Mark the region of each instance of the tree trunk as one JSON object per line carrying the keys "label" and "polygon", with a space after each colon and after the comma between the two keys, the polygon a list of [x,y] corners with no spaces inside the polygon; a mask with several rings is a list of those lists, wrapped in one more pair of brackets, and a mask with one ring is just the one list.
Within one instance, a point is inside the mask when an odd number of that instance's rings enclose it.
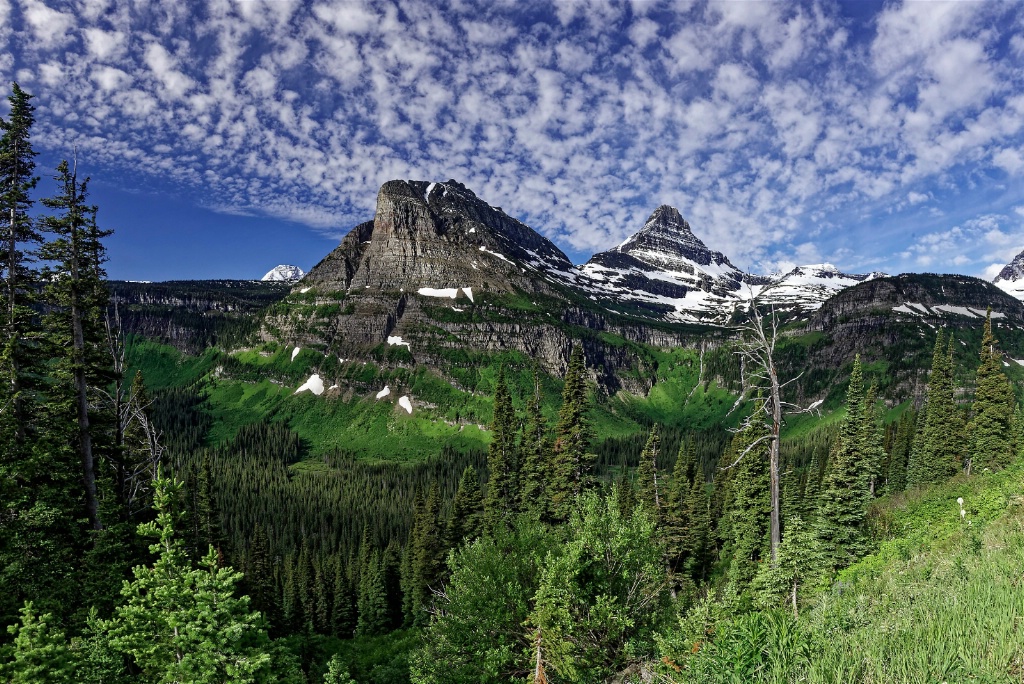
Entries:
{"label": "tree trunk", "polygon": [[[86,364],[82,305],[80,301],[79,289],[81,280],[80,261],[79,227],[73,224],[71,238],[72,260],[72,280],[70,289],[74,360],[74,374],[79,432],[79,449],[83,472],[83,481],[86,509],[91,526],[95,530],[104,529],[99,517],[93,452],[88,409],[87,384],[85,369]],[[73,176],[72,183],[72,193],[77,204],[77,189]],[[71,210],[77,212],[77,206]],[[72,221],[77,220],[73,214]]]}
{"label": "tree trunk", "polygon": [[770,551],[771,563],[774,568],[778,562],[778,551],[781,544],[780,477],[780,448],[781,408],[780,385],[774,364],[769,371],[771,385],[772,405],[772,438],[770,442],[770,486],[771,508],[770,533]]}

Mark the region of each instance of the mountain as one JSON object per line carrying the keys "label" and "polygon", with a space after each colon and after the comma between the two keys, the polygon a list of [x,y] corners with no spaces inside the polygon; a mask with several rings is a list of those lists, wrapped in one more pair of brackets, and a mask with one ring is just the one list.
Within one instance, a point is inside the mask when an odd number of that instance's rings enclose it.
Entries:
{"label": "mountain", "polygon": [[296,266],[290,265],[278,265],[265,274],[261,279],[263,281],[274,281],[295,282],[301,279],[305,275],[302,269]]}
{"label": "mountain", "polygon": [[627,384],[635,390],[649,385],[651,379],[636,371],[646,361],[635,358],[625,346],[594,337],[598,330],[625,341],[671,345],[681,344],[687,337],[679,331],[652,324],[651,318],[631,319],[596,306],[589,279],[554,244],[524,224],[477,197],[471,190],[454,180],[441,183],[397,180],[385,183],[379,190],[373,220],[358,225],[294,287],[289,297],[265,316],[263,340],[332,351],[340,357],[363,357],[377,347],[411,357],[416,365],[444,368],[458,355],[515,351],[538,360],[549,373],[563,372],[572,344],[583,339],[597,379],[613,391]]}
{"label": "mountain", "polygon": [[995,285],[1004,291],[1018,299],[1024,300],[1024,252],[1022,252],[1003,268],[993,281]]}
{"label": "mountain", "polygon": [[744,298],[743,284],[751,279],[734,266],[724,254],[711,250],[696,236],[676,208],[664,205],[657,208],[640,230],[612,250],[596,254],[579,269],[586,277],[585,285],[603,305],[620,308],[623,303],[633,304],[639,311],[658,318],[682,322],[724,321]]}
{"label": "mountain", "polygon": [[871,279],[885,277],[884,273],[874,272],[867,274],[845,274],[833,265],[826,264],[799,266],[780,276],[766,278],[767,282],[757,293],[760,302],[781,307],[795,307],[806,311],[818,309],[825,301],[840,291]]}
{"label": "mountain", "polygon": [[761,303],[774,305],[784,310],[807,312],[815,310],[826,300],[839,291],[883,274],[845,274],[830,264],[800,266],[783,275],[768,276],[746,273],[735,267],[723,253],[711,250],[692,231],[676,208],[661,205],[648,219],[643,228],[614,249],[594,255],[581,269],[589,281],[588,285],[603,305],[621,309],[627,302],[643,314],[669,321],[722,324],[728,322],[736,309],[746,307],[754,296]]}

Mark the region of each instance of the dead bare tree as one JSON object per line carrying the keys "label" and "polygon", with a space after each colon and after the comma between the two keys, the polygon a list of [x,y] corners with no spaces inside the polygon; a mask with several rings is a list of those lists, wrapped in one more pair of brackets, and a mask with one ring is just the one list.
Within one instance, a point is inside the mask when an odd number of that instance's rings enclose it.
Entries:
{"label": "dead bare tree", "polygon": [[765,442],[769,442],[769,459],[771,511],[770,530],[770,552],[772,565],[777,564],[779,548],[781,544],[780,459],[780,433],[784,414],[815,412],[821,402],[816,402],[807,408],[782,400],[782,394],[785,387],[799,380],[802,374],[784,381],[780,379],[775,360],[776,349],[779,341],[779,319],[773,306],[764,314],[758,304],[757,297],[751,293],[747,320],[738,326],[740,340],[737,351],[744,371],[742,375],[743,388],[741,398],[760,397],[755,410],[745,421],[745,426],[754,421],[763,420],[769,428],[769,433],[748,445],[735,461],[723,470],[735,467],[752,449]]}

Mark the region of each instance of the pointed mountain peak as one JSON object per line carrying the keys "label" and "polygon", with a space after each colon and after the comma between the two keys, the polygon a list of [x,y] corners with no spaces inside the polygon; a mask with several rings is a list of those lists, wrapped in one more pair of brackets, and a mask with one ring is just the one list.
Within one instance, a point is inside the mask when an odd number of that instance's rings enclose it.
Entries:
{"label": "pointed mountain peak", "polygon": [[1021,252],[1002,269],[992,282],[998,284],[1001,282],[1015,282],[1024,279],[1024,252]]}
{"label": "pointed mountain peak", "polygon": [[739,272],[722,253],[712,251],[698,238],[692,232],[690,226],[677,209],[668,205],[662,205],[654,211],[640,230],[611,251],[627,254],[651,265],[670,270],[690,269],[694,265],[701,267],[712,267],[715,272],[709,275],[717,276],[720,269]]}

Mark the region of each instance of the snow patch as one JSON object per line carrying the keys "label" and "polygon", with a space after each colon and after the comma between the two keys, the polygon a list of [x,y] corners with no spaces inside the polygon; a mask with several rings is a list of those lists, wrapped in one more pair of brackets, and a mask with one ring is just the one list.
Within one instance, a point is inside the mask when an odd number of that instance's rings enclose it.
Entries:
{"label": "snow patch", "polygon": [[513,262],[502,254],[496,252],[488,249],[485,246],[481,245],[479,249],[481,251],[496,257],[507,262],[511,264]]}
{"label": "snow patch", "polygon": [[921,314],[917,310],[911,309],[905,305],[900,305],[902,306],[893,307],[892,311],[896,312],[910,314],[920,316]]}
{"label": "snow patch", "polygon": [[471,234],[476,232],[476,228],[474,227],[473,227],[469,229],[468,233],[470,233]]}
{"label": "snow patch", "polygon": [[424,194],[424,200],[429,202],[429,197],[433,188],[438,184],[432,181],[427,187]]}
{"label": "snow patch", "polygon": [[411,347],[409,343],[403,340],[402,336],[388,336],[387,341],[388,345],[393,346],[406,346],[411,352]]}
{"label": "snow patch", "polygon": [[308,390],[312,392],[315,395],[320,396],[324,391],[324,382],[318,374],[314,374],[309,377],[309,379],[295,391],[295,394]]}
{"label": "snow patch", "polygon": [[375,398],[379,400],[380,399],[385,397],[389,395],[391,391],[389,387],[390,386],[386,386],[377,393]]}
{"label": "snow patch", "polygon": [[305,288],[300,289],[300,294],[304,294],[311,290],[313,288],[309,287],[305,287]]}
{"label": "snow patch", "polygon": [[291,361],[294,361],[298,354],[300,353],[301,349],[300,347],[294,347],[291,356]]}
{"label": "snow patch", "polygon": [[398,400],[398,404],[410,414],[412,413],[412,407],[410,399],[408,396],[403,396]]}
{"label": "snow patch", "polygon": [[932,310],[961,315],[973,318],[977,317],[977,315],[967,307],[950,305],[935,305]]}
{"label": "snow patch", "polygon": [[450,308],[454,311],[459,312],[463,312],[464,310],[464,309],[453,306]]}
{"label": "snow patch", "polygon": [[417,293],[424,296],[437,297],[444,297],[454,299],[457,297],[459,288],[433,288],[425,287],[418,289]]}
{"label": "snow patch", "polygon": [[475,303],[472,292],[472,288],[470,287],[461,287],[462,290],[470,300],[470,301]]}

